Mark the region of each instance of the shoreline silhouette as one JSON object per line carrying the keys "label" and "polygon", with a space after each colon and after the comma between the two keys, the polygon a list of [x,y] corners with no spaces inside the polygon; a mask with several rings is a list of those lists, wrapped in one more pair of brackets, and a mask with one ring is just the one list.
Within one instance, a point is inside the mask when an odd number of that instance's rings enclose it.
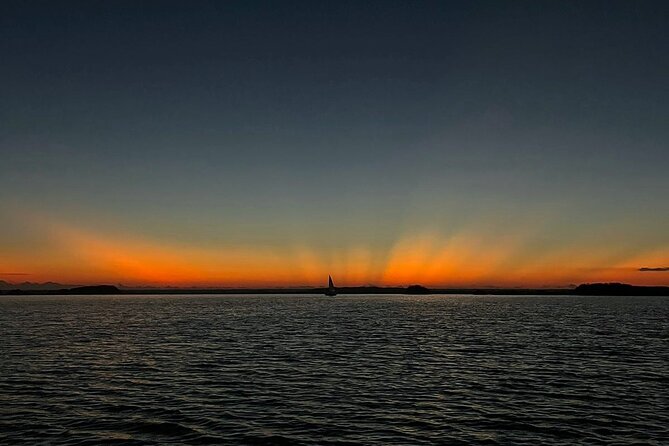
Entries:
{"label": "shoreline silhouette", "polygon": [[[405,287],[355,286],[343,287],[337,287],[337,294],[342,295],[365,294],[394,294],[417,295],[437,294],[441,295],[456,294],[491,295],[543,295],[610,296],[669,296],[669,286],[642,286],[620,283],[593,283],[579,285],[573,288],[485,288],[480,287],[464,288],[430,288],[416,284]],[[19,288],[0,290],[0,295],[148,295],[171,294],[323,294],[328,291],[327,287],[248,288],[122,288],[112,285],[88,285],[58,289],[23,289]]]}

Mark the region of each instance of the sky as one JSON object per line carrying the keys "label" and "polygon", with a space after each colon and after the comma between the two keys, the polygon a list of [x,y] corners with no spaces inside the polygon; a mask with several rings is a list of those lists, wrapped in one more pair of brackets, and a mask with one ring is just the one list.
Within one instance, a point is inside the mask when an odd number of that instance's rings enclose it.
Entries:
{"label": "sky", "polygon": [[0,5],[0,280],[80,284],[109,283],[136,286],[280,286],[323,285],[331,273],[337,285],[520,286],[560,286],[605,280],[669,286],[669,87],[669,1],[468,1],[458,2],[372,1],[240,2],[194,1],[37,2],[8,0]]}

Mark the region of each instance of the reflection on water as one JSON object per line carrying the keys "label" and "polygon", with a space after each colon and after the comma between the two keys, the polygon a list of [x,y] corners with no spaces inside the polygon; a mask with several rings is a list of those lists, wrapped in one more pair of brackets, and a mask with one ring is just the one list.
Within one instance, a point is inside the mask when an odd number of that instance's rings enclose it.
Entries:
{"label": "reflection on water", "polygon": [[516,444],[631,443],[660,444],[669,441],[668,391],[669,343],[669,298],[618,297],[342,296],[334,299],[312,296],[275,296],[0,297],[0,443],[97,444],[101,442],[131,444],[199,444],[216,443],[273,444]]}

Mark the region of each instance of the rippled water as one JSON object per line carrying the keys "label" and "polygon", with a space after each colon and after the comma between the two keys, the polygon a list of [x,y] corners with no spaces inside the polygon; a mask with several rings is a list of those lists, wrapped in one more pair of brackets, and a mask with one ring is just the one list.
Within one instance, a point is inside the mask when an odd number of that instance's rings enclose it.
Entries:
{"label": "rippled water", "polygon": [[669,444],[669,298],[631,297],[342,296],[332,299],[319,296],[229,296],[13,297],[0,297],[0,443],[39,444],[196,444],[219,443],[266,444],[631,444]]}

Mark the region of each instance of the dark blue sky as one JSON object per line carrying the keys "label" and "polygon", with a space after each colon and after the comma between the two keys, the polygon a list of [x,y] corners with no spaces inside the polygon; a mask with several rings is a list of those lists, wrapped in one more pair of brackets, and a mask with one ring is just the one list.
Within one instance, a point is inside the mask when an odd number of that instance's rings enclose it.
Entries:
{"label": "dark blue sky", "polygon": [[599,247],[624,239],[625,254],[669,245],[669,206],[667,202],[669,154],[669,3],[660,1],[464,2],[120,2],[51,2],[5,1],[0,4],[0,197],[6,211],[0,217],[0,247],[41,246],[41,239],[16,221],[17,212],[38,212],[54,220],[193,246],[227,246],[278,247],[296,243],[321,249],[363,244],[381,257],[404,235],[429,229],[447,237],[486,221],[501,227],[517,227],[528,221],[542,221],[532,249],[539,251],[594,238]]}

